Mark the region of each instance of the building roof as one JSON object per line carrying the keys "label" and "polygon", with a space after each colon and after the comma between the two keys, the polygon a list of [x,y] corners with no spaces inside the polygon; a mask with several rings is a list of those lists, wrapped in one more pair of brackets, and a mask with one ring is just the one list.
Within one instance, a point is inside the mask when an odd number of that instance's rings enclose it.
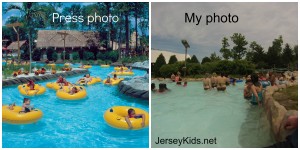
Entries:
{"label": "building roof", "polygon": [[[161,50],[151,49],[151,63],[155,63],[158,56],[162,53],[165,58],[166,62],[167,63],[168,63],[170,58],[172,55],[176,55],[176,57],[178,61],[184,61],[185,59],[185,54],[183,53],[169,52],[171,51]],[[191,58],[189,54],[187,54],[187,58]]]}
{"label": "building roof", "polygon": [[100,47],[99,42],[100,44],[100,36],[99,32],[93,32],[91,31],[83,32],[75,30],[39,30],[38,32],[38,36],[36,46],[39,48],[55,47],[58,48],[64,48],[64,44],[63,35],[59,34],[58,32],[62,33],[66,33],[65,46],[66,47],[70,48],[81,47]]}
{"label": "building roof", "polygon": [[[7,48],[7,49],[12,50],[18,50],[18,41],[15,41],[11,43]],[[26,42],[26,40],[22,41],[19,41],[20,46],[21,48],[23,44],[24,45]]]}

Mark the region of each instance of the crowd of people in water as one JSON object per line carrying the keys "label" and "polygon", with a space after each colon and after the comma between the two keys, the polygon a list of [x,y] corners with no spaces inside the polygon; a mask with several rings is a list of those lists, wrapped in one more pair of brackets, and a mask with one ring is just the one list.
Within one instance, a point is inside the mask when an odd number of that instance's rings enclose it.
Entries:
{"label": "crowd of people in water", "polygon": [[[243,82],[245,83],[243,95],[245,99],[250,100],[250,102],[254,105],[262,105],[263,94],[263,89],[264,89],[268,86],[275,86],[285,84],[293,84],[297,83],[296,79],[297,75],[296,75],[291,72],[279,73],[267,72],[266,74],[262,73],[254,73],[250,75],[246,75],[245,77],[241,78],[236,78],[230,77],[230,76],[223,73],[217,74],[216,73],[208,74],[207,72],[202,80],[203,84],[203,89],[205,90],[209,90],[216,89],[219,91],[225,91],[227,86],[231,85],[235,86],[237,82]],[[170,78],[173,83],[174,81],[177,85],[185,87],[187,86],[187,80],[181,77],[181,73],[177,72],[176,74],[173,73]],[[166,83],[160,83],[158,89],[156,89],[156,87],[155,83],[151,83],[151,88],[152,92],[157,92],[162,93],[169,90]]]}

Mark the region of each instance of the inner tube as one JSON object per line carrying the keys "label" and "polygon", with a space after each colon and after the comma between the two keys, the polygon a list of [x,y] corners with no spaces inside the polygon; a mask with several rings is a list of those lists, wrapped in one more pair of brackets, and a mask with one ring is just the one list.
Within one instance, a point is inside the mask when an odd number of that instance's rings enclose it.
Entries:
{"label": "inner tube", "polygon": [[70,89],[64,90],[59,90],[56,92],[56,96],[61,99],[64,100],[80,100],[86,97],[87,95],[86,91],[83,87],[79,86],[76,86],[76,88],[80,90],[80,91],[74,94],[73,95],[69,94]]}
{"label": "inner tube", "polygon": [[119,76],[131,76],[135,74],[132,72],[127,72],[123,71],[125,72],[113,72],[110,74],[115,74]]}
{"label": "inner tube", "polygon": [[109,65],[100,65],[101,68],[109,68],[111,66]]}
{"label": "inner tube", "polygon": [[22,112],[22,107],[20,106],[14,106],[12,111],[7,107],[10,107],[6,105],[4,106],[2,106],[2,121],[6,123],[13,124],[29,124],[34,123],[41,119],[43,115],[42,111],[38,109],[32,110],[30,112],[24,113],[20,113],[21,110]]}
{"label": "inner tube", "polygon": [[[56,91],[60,89],[61,89],[61,87],[58,83],[54,82],[48,82],[47,84],[46,82],[46,87],[52,89]],[[69,87],[70,86],[63,86],[63,89],[67,90]]]}
{"label": "inner tube", "polygon": [[46,90],[46,88],[37,84],[35,84],[34,89],[35,90],[30,90],[30,88],[26,85],[28,84],[22,84],[24,85],[20,85],[19,84],[18,89],[20,93],[20,94],[28,96],[32,96],[44,94]]}
{"label": "inner tube", "polygon": [[[121,67],[114,67],[115,72],[116,71],[120,71],[121,69]],[[123,72],[124,71],[129,69],[126,67],[122,67],[123,68]]]}
{"label": "inner tube", "polygon": [[49,66],[53,67],[54,66],[55,68],[56,64],[47,64],[47,66]]}
{"label": "inner tube", "polygon": [[[92,85],[96,83],[101,82],[101,78],[97,77],[90,77],[93,79],[89,82],[87,82],[87,85]],[[85,81],[83,80],[81,80],[79,84],[81,85],[85,85]]]}
{"label": "inner tube", "polygon": [[120,78],[116,79],[111,78],[110,81],[111,79],[111,83],[106,83],[107,79],[106,78],[103,82],[103,84],[110,85],[116,85],[120,83],[120,82],[124,80],[124,78]]}
{"label": "inner tube", "polygon": [[104,120],[111,126],[120,129],[129,129],[128,125],[125,119],[126,116],[128,116],[128,109],[132,108],[133,109],[134,109],[136,114],[144,114],[145,116],[145,126],[143,127],[141,126],[142,120],[142,118],[129,118],[131,122],[133,129],[141,129],[145,127],[149,126],[149,113],[141,109],[127,106],[115,106],[113,107],[108,109],[104,114]]}
{"label": "inner tube", "polygon": [[86,69],[92,68],[92,66],[90,65],[84,65],[83,68]]}

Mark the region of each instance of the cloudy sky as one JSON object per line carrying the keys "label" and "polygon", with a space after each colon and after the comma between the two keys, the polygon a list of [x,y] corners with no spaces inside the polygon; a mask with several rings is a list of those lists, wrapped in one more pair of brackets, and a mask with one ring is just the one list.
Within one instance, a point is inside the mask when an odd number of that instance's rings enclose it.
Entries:
{"label": "cloudy sky", "polygon": [[[152,35],[151,39],[152,44],[152,48],[184,53],[184,48],[181,43],[181,39],[187,39],[191,48],[187,50],[190,55],[196,55],[200,62],[204,56],[210,56],[211,53],[216,52],[220,57],[221,40],[225,37],[229,38],[235,33],[239,33],[243,34],[248,42],[247,48],[249,46],[250,42],[255,41],[263,46],[265,51],[272,45],[272,41],[282,35],[283,37],[284,43],[288,43],[293,46],[297,44],[298,38],[298,14],[297,3],[207,3],[152,3],[152,12],[151,16],[152,20],[151,28]],[[240,20],[236,23],[212,23],[208,25],[205,24],[206,16],[209,15],[213,15],[213,13],[220,15],[237,15]],[[201,23],[198,26],[194,23],[185,23],[185,13],[194,13],[199,16],[202,15]],[[230,48],[232,48],[233,44],[230,39]]]}

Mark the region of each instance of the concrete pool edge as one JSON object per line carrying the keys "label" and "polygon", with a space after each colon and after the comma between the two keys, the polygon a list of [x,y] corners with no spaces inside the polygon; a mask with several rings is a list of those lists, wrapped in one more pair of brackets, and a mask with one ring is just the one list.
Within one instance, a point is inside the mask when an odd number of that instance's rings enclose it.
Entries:
{"label": "concrete pool edge", "polygon": [[2,87],[6,87],[9,86],[22,84],[26,83],[30,80],[33,80],[34,82],[41,81],[49,80],[57,78],[61,75],[65,77],[68,76],[80,75],[81,74],[89,73],[90,72],[86,69],[81,69],[83,70],[75,70],[64,72],[53,74],[48,74],[41,76],[34,76],[22,77],[10,79],[4,80],[2,80]]}
{"label": "concrete pool edge", "polygon": [[286,122],[288,117],[292,115],[297,115],[298,117],[298,111],[296,110],[286,110],[286,108],[280,104],[273,98],[273,94],[278,91],[282,89],[284,89],[288,87],[294,86],[297,84],[290,85],[292,84],[282,84],[284,85],[272,86],[267,87],[264,93],[264,109],[267,115],[267,117],[270,123],[273,134],[274,133],[276,141],[280,142],[285,141],[287,136],[291,134],[293,131],[285,129],[284,125]]}

